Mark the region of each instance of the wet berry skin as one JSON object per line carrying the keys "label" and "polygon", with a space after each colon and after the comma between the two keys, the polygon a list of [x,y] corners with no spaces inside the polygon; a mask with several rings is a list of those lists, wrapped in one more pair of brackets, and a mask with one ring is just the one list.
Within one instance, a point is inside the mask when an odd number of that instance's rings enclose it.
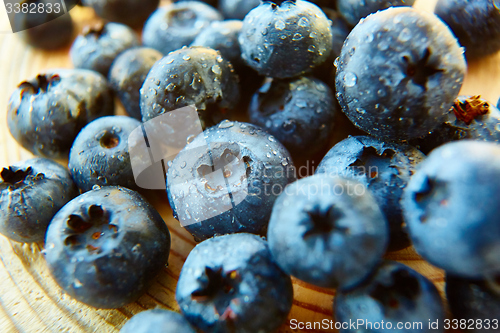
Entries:
{"label": "wet berry skin", "polygon": [[215,114],[235,107],[239,101],[240,89],[238,84],[239,80],[231,64],[221,56],[219,52],[209,48],[201,47],[189,47],[172,52],[156,63],[151,69],[141,89],[141,98],[140,98],[142,118],[144,122],[152,119],[159,115],[187,106],[194,105],[197,109],[203,121],[210,122]]}
{"label": "wet berry skin", "polygon": [[439,126],[446,117],[446,113],[453,104],[460,90],[466,70],[466,63],[460,47],[454,36],[444,23],[431,14],[408,7],[395,7],[372,14],[354,28],[347,38],[337,62],[336,82],[337,98],[344,112],[354,125],[373,136],[386,140],[407,140],[425,135]]}
{"label": "wet berry skin", "polygon": [[114,102],[112,92],[108,87],[106,79],[101,75],[92,71],[80,69],[59,69],[37,75],[36,77],[19,84],[17,89],[11,95],[8,106],[7,124],[12,135],[21,146],[36,155],[53,158],[64,157],[68,152],[74,139],[82,128],[89,122],[99,117],[114,114]]}
{"label": "wet berry skin", "polygon": [[0,233],[14,241],[26,243],[43,241],[47,227],[53,216],[69,201],[79,194],[69,174],[67,169],[49,159],[41,158],[34,158],[16,163],[8,167],[3,168],[0,172]]}
{"label": "wet berry skin", "polygon": [[121,328],[120,333],[148,333],[152,332],[173,333],[195,333],[195,331],[181,314],[171,311],[157,308],[155,309],[143,311],[135,315],[125,323],[125,325]]}
{"label": "wet berry skin", "polygon": [[497,201],[500,190],[500,145],[495,143],[465,140],[446,144],[432,151],[419,167],[404,190],[402,204],[405,219],[412,242],[417,252],[426,260],[450,274],[473,279],[497,276],[500,272],[500,258],[497,253],[500,246],[500,226],[498,219],[500,208]]}
{"label": "wet berry skin", "polygon": [[[457,319],[467,319],[466,329],[461,329],[465,332],[491,332],[494,327],[500,322],[500,279],[484,280],[471,280],[453,276],[447,274],[446,279],[446,295],[453,317]],[[496,318],[496,325],[494,321]],[[474,324],[470,324],[474,321]]]}
{"label": "wet berry skin", "polygon": [[260,4],[260,0],[219,0],[219,8],[222,13],[226,19],[236,19],[243,20],[248,13],[254,8]]}
{"label": "wet berry skin", "polygon": [[337,0],[337,8],[339,12],[345,19],[350,25],[355,26],[363,18],[369,15],[378,11],[386,9],[390,7],[405,6],[412,6],[415,0],[347,0]]}
{"label": "wet berry skin", "polygon": [[438,0],[435,9],[435,14],[445,22],[452,30],[465,50],[465,54],[468,59],[480,58],[494,53],[500,50],[500,15],[499,6],[497,2],[489,0],[477,0],[473,1],[465,0]]}
{"label": "wet berry skin", "polygon": [[[34,47],[49,50],[56,49],[64,46],[71,41],[73,32],[73,21],[69,13],[69,7],[67,14],[59,14],[55,13],[55,9],[49,13],[48,10],[44,10],[34,12],[30,10],[28,14],[21,12],[14,14],[13,31],[18,32],[18,36],[26,43]],[[27,3],[31,9],[35,5],[40,8],[56,4],[52,1],[44,0],[28,0],[21,3]],[[63,13],[62,6],[60,13]]]}
{"label": "wet berry skin", "polygon": [[331,90],[326,84],[317,79],[309,77],[300,77],[302,78],[284,80],[274,79],[267,80],[261,88],[254,94],[248,111],[251,122],[263,128],[278,139],[292,154],[303,155],[312,154],[323,148],[327,143],[334,126],[334,118],[338,110],[338,106]]}
{"label": "wet berry skin", "polygon": [[52,276],[63,290],[72,297],[79,301],[96,308],[119,308],[135,300],[144,293],[167,263],[170,247],[170,235],[166,225],[156,210],[137,192],[121,187],[103,187],[82,194],[67,204],[55,215],[48,228],[45,241],[45,258]]}
{"label": "wet berry skin", "polygon": [[387,247],[389,236],[387,222],[371,193],[359,182],[349,179],[321,174],[300,179],[289,185],[275,202],[269,224],[268,237],[271,252],[276,261],[285,272],[309,283],[328,288],[353,288],[366,278],[381,261]]}
{"label": "wet berry skin", "polygon": [[116,58],[111,67],[109,73],[109,81],[110,85],[120,100],[125,109],[130,116],[135,118],[141,120],[140,101],[140,90],[152,66],[164,56],[161,53],[154,49],[141,47],[128,50],[122,53]]}
{"label": "wet berry skin", "polygon": [[76,138],[70,151],[68,168],[74,181],[82,191],[89,191],[94,185],[105,186],[118,185],[133,189],[137,188],[134,177],[130,160],[129,143],[129,136],[132,131],[141,126],[141,122],[133,118],[124,116],[111,116],[107,117],[102,117],[90,123],[84,127]]}
{"label": "wet berry skin", "polygon": [[156,10],[145,23],[143,34],[143,44],[144,46],[156,49],[166,55],[171,52],[182,48],[191,44],[198,34],[208,27],[211,22],[223,20],[222,15],[214,8],[200,1],[182,1],[176,3],[161,7]]}
{"label": "wet berry skin", "polygon": [[129,27],[125,25],[117,23],[110,23],[104,24],[100,23],[94,26],[89,26],[85,27],[81,35],[76,38],[70,50],[70,55],[73,65],[77,68],[82,68],[96,71],[107,77],[110,67],[117,56],[121,53],[126,50],[140,45],[138,37],[134,31]]}
{"label": "wet berry skin", "polygon": [[[456,101],[454,106],[448,112],[444,122],[435,130],[424,137],[413,140],[411,143],[427,154],[434,149],[448,142],[467,139],[482,141],[500,142],[500,110],[489,102],[477,96],[459,96]],[[456,115],[455,109],[460,109],[462,113],[465,112],[465,116]]]}
{"label": "wet berry skin", "polygon": [[287,184],[295,180],[295,171],[289,153],[284,146],[258,126],[241,122],[234,122],[226,120],[200,134],[180,152],[172,162],[167,172],[167,192],[174,216],[194,237],[197,241],[206,239],[215,235],[245,232],[259,234],[265,234],[274,201]]}
{"label": "wet berry skin", "polygon": [[[336,321],[346,323],[363,320],[365,324],[361,325],[359,330],[352,329],[349,325],[339,331],[343,333],[354,332],[392,332],[403,333],[444,332],[443,321],[446,317],[440,295],[434,284],[425,277],[407,266],[397,262],[386,261],[380,265],[375,273],[361,286],[351,291],[339,291],[336,295],[334,301],[334,310]],[[368,322],[380,325],[383,321],[385,329],[374,329]],[[433,323],[438,320],[440,326],[436,329],[429,328],[429,321]],[[411,323],[411,327],[397,327],[398,323]],[[420,328],[413,323],[421,323]]]}
{"label": "wet berry skin", "polygon": [[426,157],[417,149],[408,145],[402,145],[394,143],[386,143],[378,139],[366,136],[351,136],[337,144],[329,151],[318,166],[316,173],[324,173],[330,175],[340,175],[344,177],[355,179],[360,182],[370,190],[389,223],[390,231],[390,241],[389,250],[399,250],[411,245],[406,231],[403,227],[404,223],[400,201],[404,189],[420,162]]}
{"label": "wet berry skin", "polygon": [[125,24],[135,28],[141,27],[154,10],[156,10],[159,4],[159,0],[144,0],[140,1],[132,0],[81,0],[84,6],[92,7],[98,16],[108,21]]}
{"label": "wet berry skin", "polygon": [[176,292],[176,299],[182,312],[188,321],[199,329],[205,332],[227,333],[232,332],[240,333],[273,332],[284,322],[292,306],[293,294],[291,279],[277,265],[273,260],[266,241],[256,235],[246,234],[235,234],[211,238],[197,245],[188,256],[179,276]]}
{"label": "wet berry skin", "polygon": [[214,49],[219,51],[224,59],[228,60],[233,66],[240,67],[244,65],[241,55],[240,47],[238,41],[238,37],[242,27],[242,21],[238,20],[227,20],[223,21],[214,21],[195,38],[191,45],[192,46],[200,46]]}
{"label": "wet berry skin", "polygon": [[328,57],[332,48],[332,36],[329,22],[326,16],[320,8],[310,2],[301,0],[294,1],[264,1],[257,7],[248,13],[244,20],[239,39],[240,46],[242,51],[242,57],[246,63],[261,75],[277,78],[289,78],[307,73],[324,62]]}

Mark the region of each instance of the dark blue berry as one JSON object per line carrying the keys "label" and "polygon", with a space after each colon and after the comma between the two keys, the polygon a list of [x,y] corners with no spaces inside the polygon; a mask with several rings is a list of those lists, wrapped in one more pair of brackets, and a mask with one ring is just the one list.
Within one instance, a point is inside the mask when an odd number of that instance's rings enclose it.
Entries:
{"label": "dark blue berry", "polygon": [[[28,12],[20,11],[13,16],[12,28],[14,32],[18,32],[18,36],[22,38],[26,43],[34,47],[48,50],[60,48],[68,44],[71,40],[73,32],[73,22],[69,12],[65,14],[61,5],[60,10],[57,14],[55,5],[59,3],[49,0],[27,0],[20,3],[27,4]],[[55,8],[49,12],[48,7]],[[37,10],[44,7],[47,10]]]}
{"label": "dark blue berry", "polygon": [[[342,333],[355,332],[389,332],[404,333],[443,332],[443,320],[446,318],[440,295],[433,283],[419,273],[404,265],[396,262],[386,261],[380,266],[372,277],[361,286],[351,291],[337,291],[334,302],[335,319],[343,325]],[[430,327],[430,323],[434,323],[438,320],[438,325],[435,329]],[[354,328],[350,325],[352,321],[360,325]]]}
{"label": "dark blue berry", "polygon": [[[217,7],[218,0],[199,0],[201,1],[208,4],[209,5],[213,7]],[[173,3],[182,2],[191,1],[193,0],[172,0]]]}
{"label": "dark blue berry", "polygon": [[335,115],[339,110],[332,92],[328,86],[318,79],[306,77],[282,80],[276,79],[271,79],[266,82],[253,97],[249,109],[250,121],[264,128],[281,142],[292,154],[309,155],[323,148],[327,143],[333,129]]}
{"label": "dark blue berry", "polygon": [[129,115],[137,119],[141,120],[140,101],[140,90],[150,70],[155,63],[163,57],[161,53],[155,49],[140,47],[142,48],[134,48],[124,52],[117,57],[113,63],[109,72],[109,81],[110,85],[117,95]]}
{"label": "dark blue berry", "polygon": [[479,58],[497,52],[500,48],[500,5],[497,1],[487,0],[438,0],[434,11],[452,30],[465,50],[466,58]]}
{"label": "dark blue berry", "polygon": [[160,0],[143,0],[139,1],[135,0],[82,0],[83,5],[93,8],[98,16],[108,21],[122,23],[136,28],[141,27],[153,11],[157,9]]}
{"label": "dark blue berry", "polygon": [[403,191],[419,163],[424,159],[424,155],[414,147],[384,142],[377,139],[365,136],[356,136],[347,138],[334,146],[326,155],[318,166],[316,173],[325,173],[331,175],[340,175],[344,177],[356,179],[369,189],[373,194],[377,202],[389,223],[390,231],[390,250],[399,250],[410,245],[407,233],[403,228],[404,224],[400,202]]}
{"label": "dark blue berry", "polygon": [[135,315],[121,328],[120,333],[150,333],[154,332],[169,333],[195,333],[195,331],[181,314],[169,310],[159,309],[153,309],[140,312],[139,314]]}
{"label": "dark blue berry", "polygon": [[500,146],[493,143],[464,140],[446,144],[432,151],[425,161],[421,163],[404,191],[402,206],[409,233],[415,248],[420,255],[432,264],[454,275],[472,278],[490,277],[500,273],[500,257],[497,252],[500,247],[500,233],[498,195],[500,191]]}
{"label": "dark blue berry", "polygon": [[19,162],[2,169],[0,173],[0,233],[17,242],[36,242],[43,241],[48,224],[59,209],[78,194],[77,189],[66,169],[53,161],[43,158],[36,158]]}
{"label": "dark blue berry", "polygon": [[450,30],[432,14],[407,7],[400,7],[389,9],[372,14],[354,28],[345,42],[339,59],[336,63],[337,68],[336,81],[337,97],[344,112],[357,127],[370,134],[384,139],[403,140],[422,136],[438,127],[446,117],[446,113],[453,104],[462,84],[466,68],[465,60],[462,51]]}
{"label": "dark blue berry", "polygon": [[219,8],[222,13],[226,19],[236,19],[243,20],[248,13],[254,8],[260,4],[260,0],[219,0]]}
{"label": "dark blue berry", "polygon": [[458,320],[466,319],[466,325],[461,327],[463,332],[481,332],[483,333],[495,331],[494,327],[498,327],[500,320],[500,278],[489,280],[471,280],[453,276],[447,274],[446,279],[446,295],[453,317]]}
{"label": "dark blue berry", "polygon": [[238,78],[231,64],[221,56],[219,52],[209,48],[201,47],[189,47],[172,52],[155,64],[150,71],[141,89],[141,106],[142,120],[145,122],[167,112],[194,104],[204,121],[210,122],[217,110],[224,112],[235,107],[239,99],[239,89]]}
{"label": "dark blue berry", "polygon": [[67,154],[75,138],[81,129],[89,122],[99,117],[114,114],[114,100],[105,78],[96,72],[79,69],[62,69],[40,74],[31,80],[22,82],[12,94],[9,101],[7,123],[11,134],[21,146],[36,155],[51,157],[61,157]]}
{"label": "dark blue berry", "polygon": [[268,237],[270,249],[276,261],[285,272],[309,283],[328,288],[352,288],[365,279],[379,263],[384,255],[389,238],[387,222],[373,197],[360,182],[339,177],[332,177],[323,174],[304,178],[288,186],[278,198],[274,206],[269,224]]}
{"label": "dark blue berry", "polygon": [[182,269],[176,289],[176,299],[182,312],[190,323],[205,332],[214,332],[223,333],[236,332],[240,333],[273,332],[284,322],[292,305],[293,295],[291,279],[276,264],[272,258],[266,241],[256,235],[244,234],[236,234],[211,238],[197,245],[189,255]]}
{"label": "dark blue berry", "polygon": [[161,7],[154,12],[146,22],[143,32],[143,44],[148,47],[154,48],[166,55],[171,52],[191,44],[198,34],[208,27],[211,22],[222,20],[222,15],[214,8],[200,1],[183,1]]}
{"label": "dark blue berry", "polygon": [[129,27],[125,25],[116,23],[110,23],[104,24],[100,23],[93,26],[87,26],[82,33],[75,40],[70,51],[70,56],[74,66],[78,68],[82,68],[96,71],[107,77],[110,67],[117,56],[121,53],[126,50],[140,45],[139,39],[134,31]]}
{"label": "dark blue berry", "polygon": [[242,21],[236,20],[228,20],[226,21],[214,21],[195,38],[191,46],[200,46],[214,49],[219,51],[223,57],[225,59],[231,62],[235,66],[241,67],[243,65],[243,61],[241,58],[241,52],[238,40],[238,36],[242,27]]}
{"label": "dark blue berry", "polygon": [[167,172],[167,190],[175,218],[199,241],[220,234],[247,232],[265,234],[274,201],[287,184],[295,180],[293,164],[289,154],[285,147],[274,138],[259,127],[245,123],[225,121],[206,130],[187,145],[174,159]]}
{"label": "dark blue berry", "polygon": [[346,20],[350,25],[355,26],[363,18],[364,18],[372,13],[392,7],[403,6],[412,6],[415,0],[337,0],[337,8],[340,13]]}
{"label": "dark blue berry", "polygon": [[141,126],[141,122],[133,118],[122,116],[111,116],[107,117],[103,117],[93,121],[83,128],[76,138],[70,151],[68,168],[74,181],[82,191],[87,191],[96,185],[118,185],[134,189],[137,187],[135,181],[130,158],[128,138],[131,132]]}
{"label": "dark blue berry", "polygon": [[496,107],[478,96],[459,96],[454,105],[448,112],[445,121],[436,129],[424,137],[413,140],[412,144],[420,148],[424,153],[428,153],[435,148],[448,142],[465,139],[470,139],[482,141],[489,141],[500,142],[500,110]]}
{"label": "dark blue berry", "polygon": [[245,17],[239,39],[240,46],[242,51],[242,57],[250,67],[254,69],[261,75],[279,78],[288,78],[304,74],[326,61],[332,49],[332,35],[329,22],[326,16],[319,7],[307,1],[299,0],[290,0],[288,1],[264,1]]}
{"label": "dark blue berry", "polygon": [[45,257],[51,274],[62,289],[73,298],[88,305],[98,308],[116,308],[121,307],[135,300],[144,293],[167,263],[170,247],[170,235],[166,225],[157,211],[136,192],[122,187],[103,187],[82,194],[68,203],[55,215],[48,228],[45,243]]}

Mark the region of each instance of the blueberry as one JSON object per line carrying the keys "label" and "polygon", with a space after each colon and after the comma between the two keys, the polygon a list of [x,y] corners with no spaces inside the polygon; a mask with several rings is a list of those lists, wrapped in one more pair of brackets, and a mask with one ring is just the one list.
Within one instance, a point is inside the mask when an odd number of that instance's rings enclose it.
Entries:
{"label": "blueberry", "polygon": [[496,325],[498,329],[498,323],[500,320],[500,279],[488,280],[470,280],[448,275],[446,277],[446,295],[452,314],[457,320],[466,319],[466,325],[461,329],[465,332],[491,332]]}
{"label": "blueberry", "polygon": [[14,14],[12,25],[14,32],[18,32],[18,36],[22,38],[26,43],[34,47],[48,50],[55,49],[62,47],[69,43],[72,37],[73,29],[73,22],[70,13],[62,14],[62,7],[60,12],[56,13],[56,6],[53,11],[44,10],[32,12],[32,8],[48,8],[56,3],[52,0],[26,0],[21,4],[28,4],[28,13],[19,12]]}
{"label": "blueberry", "polygon": [[70,50],[70,56],[74,66],[78,68],[90,69],[98,72],[107,77],[110,67],[117,56],[121,53],[126,50],[140,45],[139,39],[133,30],[129,27],[125,25],[116,23],[110,23],[104,24],[100,23],[93,26],[89,26],[85,27],[83,33],[76,38]]}
{"label": "blueberry", "polygon": [[154,12],[146,22],[143,32],[143,44],[148,47],[154,48],[166,55],[171,52],[179,49],[192,43],[198,34],[208,27],[212,21],[218,21],[223,19],[220,13],[214,8],[200,1],[185,1],[161,7]]}
{"label": "blueberry", "polygon": [[314,153],[323,148],[327,143],[334,127],[334,116],[339,111],[332,92],[329,87],[318,79],[305,77],[294,79],[271,79],[266,82],[253,97],[249,109],[249,115],[251,122],[264,128],[273,135],[293,154],[301,155]]}
{"label": "blueberry", "polygon": [[500,110],[496,107],[478,96],[459,96],[454,105],[448,112],[445,121],[435,130],[422,138],[415,139],[411,142],[425,153],[429,153],[433,149],[448,142],[465,139],[470,139],[482,141],[489,141],[500,142]]}
{"label": "blueberry", "polygon": [[66,169],[53,161],[43,158],[36,158],[19,162],[2,169],[0,173],[0,233],[16,242],[36,242],[43,241],[48,224],[59,209],[78,194],[77,189]]}
{"label": "blueberry", "polygon": [[259,127],[245,123],[225,121],[206,130],[187,145],[174,159],[167,172],[167,190],[175,218],[199,241],[220,234],[247,232],[265,234],[274,201],[287,184],[295,180],[294,168],[289,153],[283,145]]}
{"label": "blueberry", "polygon": [[109,79],[110,85],[117,95],[129,115],[140,120],[141,119],[140,102],[140,90],[152,66],[164,56],[155,49],[141,47],[131,49],[122,53],[116,58],[111,67],[109,73]]}
{"label": "blueberry", "polygon": [[238,78],[231,64],[221,56],[219,52],[212,49],[201,47],[189,47],[172,52],[155,64],[150,71],[141,89],[141,106],[142,120],[145,122],[166,112],[190,105],[195,105],[204,121],[210,122],[214,112],[219,108],[223,111],[234,108],[239,100],[239,91]]}
{"label": "blueberry", "polygon": [[248,13],[254,8],[260,4],[260,0],[219,0],[219,8],[222,13],[226,19],[236,19],[243,20]]}
{"label": "blueberry", "polygon": [[500,191],[500,146],[494,143],[464,140],[446,144],[432,151],[424,162],[423,161],[405,189],[402,201],[403,212],[410,236],[417,251],[427,261],[451,274],[471,278],[481,278],[500,274],[500,257],[497,252],[500,247],[500,233],[498,195]]}
{"label": "blueberry", "polygon": [[[213,7],[217,7],[218,0],[199,0]],[[182,2],[191,1],[193,0],[172,0],[173,3]]]}
{"label": "blueberry", "polygon": [[153,332],[172,333],[195,333],[195,331],[181,314],[172,311],[161,309],[153,309],[140,312],[139,314],[135,315],[121,328],[120,333],[149,333]]}
{"label": "blueberry", "polygon": [[45,257],[51,274],[64,292],[79,301],[97,308],[116,308],[121,307],[137,299],[152,283],[160,271],[164,268],[168,258],[170,247],[170,236],[168,228],[156,210],[138,193],[122,187],[102,187],[82,194],[68,203],[55,215],[48,228],[45,241]]}
{"label": "blueberry", "polygon": [[399,250],[410,245],[407,233],[403,227],[404,223],[400,201],[403,192],[403,188],[407,185],[417,166],[425,157],[422,153],[412,146],[384,142],[377,139],[365,136],[351,136],[333,147],[326,155],[318,166],[316,173],[325,173],[331,175],[339,175],[359,181],[371,191],[389,223],[390,231],[390,250]]}
{"label": "blueberry", "polygon": [[385,252],[389,237],[387,222],[370,192],[359,182],[338,177],[332,177],[323,174],[304,178],[289,185],[278,198],[273,208],[267,235],[271,252],[279,265],[285,272],[309,283],[328,288],[352,288],[365,279],[377,266]]}
{"label": "blueberry", "polygon": [[452,30],[465,50],[465,54],[469,59],[483,57],[494,53],[500,50],[500,6],[496,1],[486,0],[477,0],[473,1],[465,0],[438,0],[435,9],[435,14],[441,18]]}
{"label": "blueberry", "polygon": [[238,40],[238,36],[242,27],[242,21],[236,20],[229,20],[225,21],[214,21],[195,38],[191,46],[200,46],[214,49],[220,51],[223,58],[231,62],[233,65],[241,67],[243,65],[243,61],[241,58],[241,52]]}
{"label": "blueberry", "polygon": [[274,1],[265,0],[245,17],[239,39],[240,46],[242,51],[242,57],[248,65],[262,75],[278,78],[288,78],[301,75],[311,71],[315,67],[325,62],[331,52],[332,44],[332,35],[329,22],[326,16],[319,7],[307,1],[300,0]]}
{"label": "blueberry", "polygon": [[116,22],[128,25],[136,28],[141,27],[153,11],[157,9],[160,0],[144,0],[140,1],[134,0],[122,0],[118,1],[114,0],[82,0],[83,4],[86,6],[92,7],[95,11],[97,15],[108,21]]}
{"label": "blueberry", "polygon": [[403,140],[422,136],[435,129],[446,118],[446,113],[453,104],[462,84],[466,68],[465,60],[460,47],[450,30],[434,15],[408,7],[397,7],[378,12],[369,16],[355,27],[346,40],[339,59],[336,63],[337,70],[336,79],[337,97],[344,112],[357,127],[370,134],[384,139]]}
{"label": "blueberry", "polygon": [[392,7],[403,6],[412,6],[416,0],[346,0],[337,0],[337,8],[338,10],[348,23],[354,26],[363,18],[364,18],[372,13]]}
{"label": "blueberry", "polygon": [[[374,275],[360,287],[351,291],[340,291],[335,295],[334,306],[336,320],[344,325],[340,332],[394,332],[398,333],[429,332],[444,332],[442,323],[445,318],[445,314],[439,293],[433,283],[419,273],[400,263],[385,261],[379,267]],[[434,323],[438,320],[438,327],[430,328],[430,323]],[[348,324],[353,322],[358,323],[357,330]]]}
{"label": "blueberry", "polygon": [[211,238],[197,245],[188,256],[180,274],[176,290],[176,299],[182,312],[190,323],[205,332],[233,332],[237,333],[274,332],[285,320],[291,307],[293,298],[293,292],[291,280],[276,264],[270,254],[267,242],[258,236],[247,234],[236,234]]}
{"label": "blueberry", "polygon": [[74,139],[80,130],[89,122],[101,116],[110,115],[114,112],[114,102],[112,94],[104,77],[97,73],[92,71],[77,69],[60,69],[40,74],[31,80],[22,82],[12,94],[9,101],[7,123],[12,135],[20,145],[34,154],[49,157],[61,157],[68,153]]}
{"label": "blueberry", "polygon": [[128,138],[131,132],[141,126],[141,122],[135,119],[124,116],[107,116],[93,121],[83,128],[76,138],[70,151],[68,168],[74,181],[82,191],[87,191],[96,185],[118,185],[134,189],[137,187],[135,182],[130,159]]}

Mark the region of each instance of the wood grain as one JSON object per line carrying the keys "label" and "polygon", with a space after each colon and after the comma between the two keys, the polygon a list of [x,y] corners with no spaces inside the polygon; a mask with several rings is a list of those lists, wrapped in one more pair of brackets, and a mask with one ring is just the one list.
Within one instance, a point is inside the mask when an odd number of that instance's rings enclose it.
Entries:
{"label": "wood grain", "polygon": [[[148,199],[160,212],[171,231],[172,237],[172,247],[168,266],[147,293],[137,301],[120,309],[112,310],[97,310],[76,301],[65,295],[50,276],[41,253],[44,244],[19,244],[0,236],[0,332],[117,332],[128,318],[141,311],[157,307],[178,310],[174,295],[177,280],[183,263],[189,252],[195,244],[191,237],[172,216],[165,194],[161,192],[145,193]],[[13,162],[32,157],[30,153],[20,147],[10,135],[6,125],[6,110],[9,96],[19,82],[35,75],[41,71],[52,68],[71,67],[67,49],[50,52],[46,52],[27,47],[13,34],[2,34],[0,41],[0,166],[6,166]],[[332,301],[336,291],[315,287],[294,279],[294,305],[288,318],[309,322],[332,318]],[[469,71],[462,89],[462,94],[480,94],[494,104],[500,95],[500,54],[469,64]],[[387,255],[388,259],[397,260],[412,267],[432,280],[442,293],[444,284],[442,271],[425,262],[411,248]],[[71,13],[77,24],[77,31],[81,31],[83,25],[96,20],[93,11],[85,8],[74,8]],[[417,2],[416,6],[431,11],[436,0],[422,0]],[[279,331],[284,333],[293,332],[287,324]],[[123,109],[119,108],[118,113],[123,114]],[[60,161],[63,165],[67,161]]]}

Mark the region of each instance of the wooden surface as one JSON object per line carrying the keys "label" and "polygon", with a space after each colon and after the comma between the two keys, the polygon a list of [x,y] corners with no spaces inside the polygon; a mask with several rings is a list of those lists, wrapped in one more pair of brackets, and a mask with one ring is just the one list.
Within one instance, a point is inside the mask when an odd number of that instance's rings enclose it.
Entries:
{"label": "wooden surface", "polygon": [[[170,254],[169,265],[146,294],[137,301],[123,308],[115,310],[97,310],[73,300],[61,291],[50,276],[41,253],[44,244],[18,244],[0,236],[0,332],[117,332],[128,318],[143,310],[158,307],[178,310],[174,295],[177,279],[186,256],[195,244],[190,235],[180,227],[179,223],[173,218],[164,192],[148,193],[147,197],[163,216],[172,234],[172,249]],[[72,67],[68,57],[68,49],[51,52],[45,52],[27,47],[12,34],[2,34],[0,38],[0,167],[7,166],[11,163],[31,157],[30,153],[19,147],[8,131],[5,120],[8,98],[19,82],[34,76],[42,70],[53,68]],[[333,290],[321,289],[294,279],[294,305],[288,318],[303,321],[320,321],[325,318],[332,319],[332,300],[335,294]],[[495,105],[500,93],[500,55],[495,55],[469,65],[469,71],[462,90],[462,94],[480,94]],[[420,259],[411,248],[388,255],[387,258],[399,261],[412,267],[432,280],[442,293],[444,284],[442,272]],[[95,20],[92,10],[76,8],[70,13],[78,21],[77,32],[85,23]],[[415,5],[430,10],[435,0],[421,0]],[[288,324],[283,326],[280,332],[293,332]],[[121,108],[117,113],[124,113]]]}

